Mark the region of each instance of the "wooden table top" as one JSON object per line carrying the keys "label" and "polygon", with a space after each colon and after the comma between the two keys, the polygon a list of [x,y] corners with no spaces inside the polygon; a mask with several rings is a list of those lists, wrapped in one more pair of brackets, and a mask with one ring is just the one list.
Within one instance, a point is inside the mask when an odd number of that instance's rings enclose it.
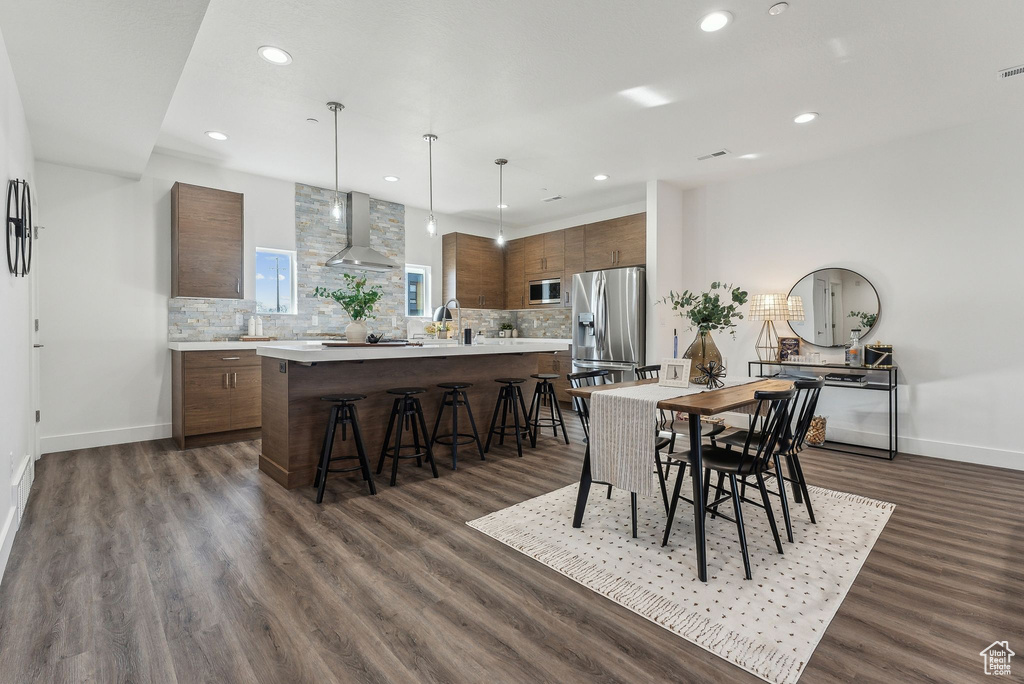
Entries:
{"label": "wooden table top", "polygon": [[[657,404],[658,408],[684,413],[708,416],[741,408],[755,402],[754,393],[758,391],[781,391],[790,389],[794,386],[790,380],[765,379],[741,385],[706,391],[661,401]],[[590,387],[570,388],[567,392],[573,397],[588,398],[593,392],[657,383],[657,379],[643,380],[615,383]]]}

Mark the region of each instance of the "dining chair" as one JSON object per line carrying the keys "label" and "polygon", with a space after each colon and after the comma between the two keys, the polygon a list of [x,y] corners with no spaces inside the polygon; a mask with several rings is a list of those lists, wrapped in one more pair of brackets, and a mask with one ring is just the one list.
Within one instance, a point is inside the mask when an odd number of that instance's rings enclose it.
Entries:
{"label": "dining chair", "polygon": [[[762,508],[765,512],[779,553],[783,553],[783,548],[763,475],[773,466],[773,458],[787,430],[791,407],[796,393],[795,389],[781,391],[759,391],[754,394],[756,405],[754,415],[764,416],[761,430],[748,432],[741,449],[735,450],[711,444],[702,447],[702,458],[704,469],[704,499],[708,500],[712,470],[718,473],[717,497],[705,505],[704,514],[711,513],[735,523],[743,558],[746,579],[752,579],[742,514],[742,502]],[[741,495],[738,479],[754,476],[763,501],[759,503]],[[682,498],[680,492],[683,478],[679,477],[675,482],[663,543],[667,544],[678,501]],[[717,511],[718,506],[729,501],[733,504],[733,517]],[[680,460],[689,458],[688,450],[672,457]],[[726,477],[729,481],[730,488],[726,496],[723,487]]]}
{"label": "dining chair", "polygon": [[[811,524],[815,522],[807,485],[799,459],[799,452],[803,450],[805,439],[815,412],[821,390],[825,384],[823,376],[810,379],[798,379],[793,382],[796,395],[791,407],[791,415],[787,425],[787,430],[773,460],[773,469],[765,473],[765,476],[775,478],[779,483],[778,491],[769,489],[769,493],[780,499],[787,531],[788,541],[793,542],[792,525],[788,502],[783,482],[788,482],[792,485],[794,502],[805,504]],[[749,430],[738,430],[716,439],[727,447],[741,448],[746,441]],[[789,475],[785,474],[781,466],[780,458],[785,458]],[[741,480],[741,495],[745,493],[746,477]],[[751,418],[752,426],[756,430],[757,416]]]}

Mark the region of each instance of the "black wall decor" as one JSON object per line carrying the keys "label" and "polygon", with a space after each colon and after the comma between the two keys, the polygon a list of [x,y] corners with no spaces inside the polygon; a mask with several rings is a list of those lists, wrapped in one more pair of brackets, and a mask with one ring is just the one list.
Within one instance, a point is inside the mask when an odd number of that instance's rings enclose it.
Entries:
{"label": "black wall decor", "polygon": [[16,276],[26,276],[29,272],[31,266],[32,248],[32,223],[30,190],[27,180],[13,179],[8,182],[7,197],[7,227],[6,231],[7,259],[10,272]]}

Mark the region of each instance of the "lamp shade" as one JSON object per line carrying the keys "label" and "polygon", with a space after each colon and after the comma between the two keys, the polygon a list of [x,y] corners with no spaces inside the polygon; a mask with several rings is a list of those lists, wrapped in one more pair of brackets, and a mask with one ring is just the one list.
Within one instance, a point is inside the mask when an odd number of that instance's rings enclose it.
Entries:
{"label": "lamp shade", "polygon": [[788,296],[788,306],[789,314],[787,320],[792,321],[805,321],[805,312],[803,306],[802,300],[800,296]]}
{"label": "lamp shade", "polygon": [[789,317],[788,294],[770,293],[768,294],[756,294],[752,296],[749,315],[750,320],[761,321],[786,321]]}
{"label": "lamp shade", "polygon": [[449,321],[453,320],[450,309],[445,306],[439,306],[433,313],[432,320],[436,322],[445,321]]}

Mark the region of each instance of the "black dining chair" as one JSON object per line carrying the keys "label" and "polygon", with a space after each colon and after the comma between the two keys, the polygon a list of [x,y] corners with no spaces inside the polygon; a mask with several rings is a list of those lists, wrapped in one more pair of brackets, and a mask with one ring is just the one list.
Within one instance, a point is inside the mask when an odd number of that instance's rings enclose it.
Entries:
{"label": "black dining chair", "polygon": [[[792,529],[787,497],[783,483],[788,482],[792,485],[794,502],[805,504],[811,524],[816,523],[807,485],[799,459],[799,453],[803,450],[806,437],[817,406],[819,396],[825,382],[823,376],[810,379],[796,379],[793,384],[796,394],[792,407],[790,420],[787,425],[788,429],[773,461],[774,469],[766,473],[766,477],[776,478],[779,483],[779,491],[769,489],[769,493],[781,499],[789,542],[793,542]],[[741,448],[747,438],[748,430],[738,430],[716,440],[729,447]],[[785,459],[789,476],[785,474],[781,468],[780,457]],[[756,417],[751,418],[751,428],[757,429]],[[741,493],[743,493],[746,482],[746,477],[741,482]]]}
{"label": "black dining chair", "polygon": [[[702,447],[702,458],[704,469],[704,497],[707,502],[703,514],[711,513],[735,523],[742,552],[746,579],[752,579],[742,514],[742,502],[756,506],[765,510],[778,552],[784,553],[764,477],[774,464],[774,457],[787,431],[791,408],[796,392],[792,389],[783,391],[755,391],[756,406],[754,415],[764,416],[761,431],[749,431],[741,449],[736,450],[711,444]],[[682,479],[682,469],[673,491],[663,543],[667,545],[678,500],[693,502],[680,495]],[[739,479],[754,476],[761,495],[761,503],[746,498],[740,493]],[[711,471],[719,473],[716,498],[708,502]],[[732,501],[734,518],[717,511],[719,505]],[[727,477],[730,487],[726,496],[722,486]],[[689,451],[673,457],[681,460],[689,458]]]}

